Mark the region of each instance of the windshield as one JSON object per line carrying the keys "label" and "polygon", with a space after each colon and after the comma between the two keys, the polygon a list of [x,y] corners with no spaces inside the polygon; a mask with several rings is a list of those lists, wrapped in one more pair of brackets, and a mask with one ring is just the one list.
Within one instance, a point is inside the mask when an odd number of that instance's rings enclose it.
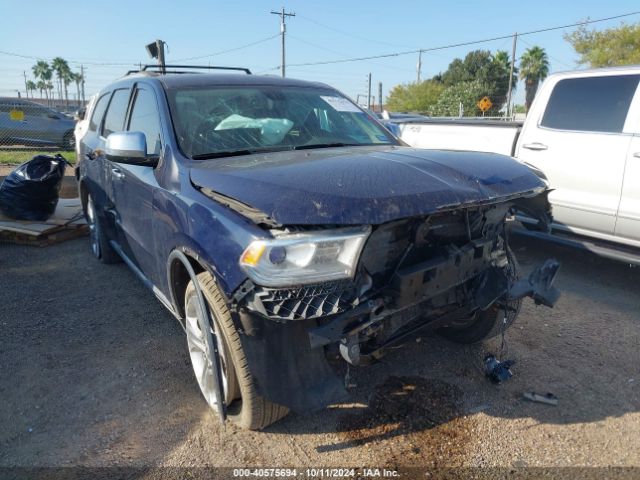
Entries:
{"label": "windshield", "polygon": [[213,158],[230,154],[246,154],[258,152],[351,145],[398,144],[393,138],[366,113],[349,100],[333,90],[310,88],[252,86],[248,87],[217,87],[174,89],[168,92],[169,100],[175,129],[182,152],[193,158]]}

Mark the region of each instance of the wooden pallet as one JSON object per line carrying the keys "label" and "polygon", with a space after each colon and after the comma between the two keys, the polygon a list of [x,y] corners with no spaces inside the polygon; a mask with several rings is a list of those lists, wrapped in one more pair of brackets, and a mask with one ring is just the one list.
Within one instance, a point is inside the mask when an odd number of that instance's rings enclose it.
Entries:
{"label": "wooden pallet", "polygon": [[79,197],[70,199],[60,199],[54,215],[46,221],[40,222],[14,220],[0,215],[0,243],[5,242],[25,245],[46,246],[89,234],[89,230],[83,215]]}

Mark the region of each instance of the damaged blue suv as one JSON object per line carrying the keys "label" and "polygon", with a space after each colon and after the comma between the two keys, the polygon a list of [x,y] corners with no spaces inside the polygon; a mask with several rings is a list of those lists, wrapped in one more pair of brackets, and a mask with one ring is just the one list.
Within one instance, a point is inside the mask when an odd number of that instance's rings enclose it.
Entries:
{"label": "damaged blue suv", "polygon": [[517,212],[537,217],[543,230],[551,219],[545,184],[531,170],[508,157],[484,153],[418,150],[405,146],[370,115],[333,88],[323,84],[240,73],[188,73],[168,70],[133,72],[101,91],[89,118],[89,126],[80,143],[79,190],[91,234],[91,250],[104,264],[123,260],[182,324],[198,386],[211,407],[224,419],[229,418],[244,428],[261,429],[286,415],[289,410],[307,412],[344,399],[347,393],[327,359],[331,354],[353,365],[367,365],[420,330],[429,330],[461,343],[477,342],[500,333],[514,321],[525,295],[551,307],[559,296],[552,283],[559,264],[548,261],[520,280],[516,258],[509,247],[506,222]]}

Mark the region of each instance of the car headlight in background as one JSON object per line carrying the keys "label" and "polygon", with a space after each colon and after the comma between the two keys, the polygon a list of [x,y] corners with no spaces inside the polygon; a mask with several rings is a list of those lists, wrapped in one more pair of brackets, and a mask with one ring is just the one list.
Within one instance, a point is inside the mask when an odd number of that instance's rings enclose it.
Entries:
{"label": "car headlight in background", "polygon": [[281,287],[349,278],[353,277],[363,245],[372,228],[367,226],[281,235],[273,239],[265,239],[252,241],[240,257],[240,264],[252,281],[259,285],[270,287]]}

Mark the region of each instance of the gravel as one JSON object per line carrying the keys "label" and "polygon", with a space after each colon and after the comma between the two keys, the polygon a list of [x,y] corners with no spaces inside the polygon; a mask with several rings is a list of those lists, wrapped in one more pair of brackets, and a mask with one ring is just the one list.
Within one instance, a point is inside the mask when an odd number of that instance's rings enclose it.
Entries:
{"label": "gravel", "polygon": [[[473,346],[457,345],[436,337],[420,338],[394,351],[373,367],[351,368],[351,401],[305,416],[293,414],[262,432],[241,431],[229,423],[220,425],[201,397],[191,371],[182,328],[124,265],[103,266],[90,256],[87,238],[41,249],[0,244],[0,426],[0,466],[111,466],[162,467],[166,466],[373,467],[401,468],[410,466],[443,467],[583,467],[640,466],[640,269],[557,246],[518,239],[512,244],[525,271],[551,256],[563,262],[557,283],[564,294],[554,310],[536,306],[528,299],[514,327],[507,332],[505,357],[516,360],[513,379],[501,385],[490,384],[482,374],[482,359],[487,352],[500,353],[500,339]],[[529,402],[521,397],[527,391],[557,395],[557,407]]]}

